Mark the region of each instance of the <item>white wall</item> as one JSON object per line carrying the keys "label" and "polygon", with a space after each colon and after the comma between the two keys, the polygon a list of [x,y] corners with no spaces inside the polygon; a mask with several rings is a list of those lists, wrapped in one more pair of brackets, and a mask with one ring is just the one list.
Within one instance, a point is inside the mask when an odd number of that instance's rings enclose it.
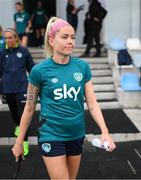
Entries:
{"label": "white wall", "polygon": [[11,3],[14,3],[10,0],[0,0],[0,24],[2,25],[3,29],[7,28],[8,27],[12,27],[13,25],[13,4]]}
{"label": "white wall", "polygon": [[133,0],[106,0],[106,7],[108,12],[107,16],[105,20],[105,39],[106,43],[109,43],[113,38],[118,37],[124,39],[129,38],[127,37],[131,36],[131,1],[135,1]]}
{"label": "white wall", "polygon": [[132,0],[132,14],[131,12],[132,16],[131,23],[132,23],[131,28],[132,28],[131,31],[131,36],[134,38],[139,38],[140,36],[140,30],[141,26],[140,28],[141,23],[140,20],[141,20],[140,13],[141,8],[140,5],[140,0],[133,0],[135,1]]}
{"label": "white wall", "polygon": [[[105,44],[109,44],[112,39],[116,37],[123,38],[121,39],[126,39],[130,37],[134,37],[138,38],[141,37],[140,28],[141,30],[141,13],[140,11],[141,7],[140,0],[102,0],[100,1],[105,1],[105,5],[108,12],[108,13],[104,21],[103,31],[103,35],[102,36],[105,43]],[[1,24],[3,28],[12,27],[13,27],[13,15],[15,12],[15,2],[20,1],[18,0],[0,0],[0,24]],[[82,43],[83,38],[84,34],[84,28],[83,26],[85,15],[88,9],[88,0],[76,0],[76,6],[77,6],[84,4],[85,5],[85,9],[78,14],[79,21],[78,28],[76,36],[76,45],[79,46],[83,46]],[[67,0],[56,0],[57,6],[56,4],[57,10],[57,15],[61,17],[62,18],[66,19],[66,6]]]}
{"label": "white wall", "polygon": [[13,27],[14,23],[13,19],[13,15],[15,12],[15,4],[17,1],[21,1],[22,3],[22,0],[0,0],[0,25],[2,25],[3,29],[7,28],[8,27]]}
{"label": "white wall", "polygon": [[105,33],[104,31],[105,37],[105,42],[108,43],[114,38],[117,37],[121,38],[125,40],[130,37],[134,37],[138,38],[139,36],[139,28],[140,24],[139,21],[140,17],[139,13],[140,11],[139,4],[139,0],[106,0],[106,7],[108,11],[108,14],[105,20]]}
{"label": "white wall", "polygon": [[[88,4],[87,2],[89,1],[85,0],[77,0],[75,1],[76,7],[77,7],[83,4],[85,5],[85,6],[84,10],[80,11],[78,14],[78,27],[76,37],[76,46],[81,46],[82,44],[82,42],[84,34],[84,29],[83,25],[85,17],[85,13],[87,12],[88,8]],[[56,0],[57,4],[57,16],[62,17],[60,18],[66,19],[66,8],[67,0]]]}
{"label": "white wall", "polygon": [[[140,37],[140,30],[139,32],[140,26],[140,0],[105,0],[105,8],[107,9],[108,13],[104,21],[103,28],[103,33],[102,37],[105,44],[109,44],[112,39],[116,37],[117,37],[121,38],[125,40],[130,37]],[[88,8],[87,0],[76,0],[76,6],[77,6],[81,4],[85,4],[85,9],[79,13],[79,23],[77,32],[76,43],[77,46],[82,46],[82,41],[84,34],[83,21],[84,23],[85,14]],[[66,18],[66,4],[67,0],[57,0],[57,15],[58,15],[63,18]]]}

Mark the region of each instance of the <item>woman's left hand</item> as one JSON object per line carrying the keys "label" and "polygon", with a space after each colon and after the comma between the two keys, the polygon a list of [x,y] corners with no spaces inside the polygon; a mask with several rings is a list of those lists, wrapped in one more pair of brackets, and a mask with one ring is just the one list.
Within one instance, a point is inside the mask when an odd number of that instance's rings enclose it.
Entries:
{"label": "woman's left hand", "polygon": [[116,146],[110,134],[108,133],[104,134],[103,132],[101,135],[101,142],[103,146],[105,140],[106,141],[108,142],[108,150],[106,151],[112,152],[116,147]]}

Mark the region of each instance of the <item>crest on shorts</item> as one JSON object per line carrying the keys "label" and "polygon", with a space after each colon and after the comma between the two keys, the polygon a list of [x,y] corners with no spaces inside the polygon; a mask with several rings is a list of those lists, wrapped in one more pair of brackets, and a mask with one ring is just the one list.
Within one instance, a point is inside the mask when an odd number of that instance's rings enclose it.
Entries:
{"label": "crest on shorts", "polygon": [[43,145],[42,143],[42,148],[47,154],[51,149],[51,145],[49,143],[45,143]]}
{"label": "crest on shorts", "polygon": [[75,74],[74,72],[74,77],[76,81],[80,82],[83,78],[83,77],[82,73],[76,72]]}

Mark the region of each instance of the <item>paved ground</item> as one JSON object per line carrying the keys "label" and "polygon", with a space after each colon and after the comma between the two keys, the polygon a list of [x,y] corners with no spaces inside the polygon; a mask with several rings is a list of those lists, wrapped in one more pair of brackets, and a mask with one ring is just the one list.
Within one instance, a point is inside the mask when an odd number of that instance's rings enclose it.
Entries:
{"label": "paved ground", "polygon": [[[86,141],[84,146],[84,150],[82,155],[82,159],[80,169],[78,176],[78,179],[141,179],[141,141],[137,141],[131,142],[117,143],[117,148],[114,152],[110,153],[107,152],[96,148],[91,145],[92,144]],[[38,146],[31,146],[30,149],[30,154],[28,158],[24,161],[21,164],[21,169],[19,175],[18,173],[18,178],[21,179],[46,179],[48,178],[48,174],[46,172],[43,162],[41,158],[38,150]],[[1,146],[0,151],[0,179],[11,179],[14,174],[16,170],[16,164],[11,154],[11,146]]]}

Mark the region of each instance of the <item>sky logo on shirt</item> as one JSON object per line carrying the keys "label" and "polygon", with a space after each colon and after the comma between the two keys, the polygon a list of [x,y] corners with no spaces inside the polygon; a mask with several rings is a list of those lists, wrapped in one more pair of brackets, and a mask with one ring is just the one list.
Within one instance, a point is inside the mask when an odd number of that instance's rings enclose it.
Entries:
{"label": "sky logo on shirt", "polygon": [[22,17],[18,17],[17,16],[16,21],[19,22],[23,23],[24,19]]}
{"label": "sky logo on shirt", "polygon": [[81,87],[80,85],[76,90],[74,87],[72,87],[68,88],[67,85],[68,84],[64,84],[62,88],[58,88],[53,91],[55,96],[54,98],[55,100],[64,99],[70,98],[74,99],[75,102],[77,99],[77,97],[80,91]]}

